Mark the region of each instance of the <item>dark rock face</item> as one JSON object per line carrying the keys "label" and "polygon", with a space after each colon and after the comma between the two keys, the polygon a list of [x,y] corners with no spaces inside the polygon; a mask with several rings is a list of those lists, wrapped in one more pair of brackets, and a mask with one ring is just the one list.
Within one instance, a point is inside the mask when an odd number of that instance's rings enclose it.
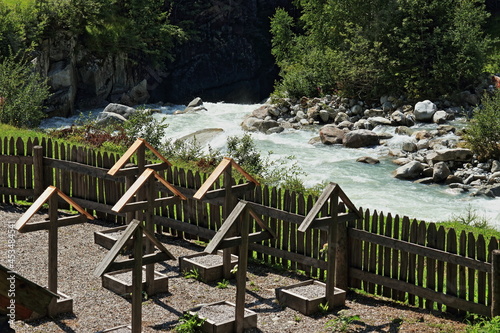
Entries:
{"label": "dark rock face", "polygon": [[173,23],[192,19],[194,28],[199,31],[195,41],[191,41],[180,47],[175,57],[176,61],[167,70],[168,74],[162,83],[152,92],[152,99],[184,104],[193,98],[198,96],[207,101],[219,101],[245,103],[259,102],[271,94],[278,71],[271,53],[271,38],[269,21],[276,7],[291,7],[290,2],[282,0],[235,0],[228,2],[212,0],[204,3],[202,8],[195,11],[175,7],[171,19]]}

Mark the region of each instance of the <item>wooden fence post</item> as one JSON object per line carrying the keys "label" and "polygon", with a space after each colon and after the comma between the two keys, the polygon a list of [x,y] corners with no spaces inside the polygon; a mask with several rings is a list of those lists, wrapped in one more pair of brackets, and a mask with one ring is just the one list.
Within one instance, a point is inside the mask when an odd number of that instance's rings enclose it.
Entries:
{"label": "wooden fence post", "polygon": [[34,193],[35,197],[39,197],[43,192],[45,190],[44,183],[43,159],[43,146],[33,146],[33,155],[34,177]]}
{"label": "wooden fence post", "polygon": [[500,315],[500,250],[492,250],[492,260],[491,283],[492,284],[491,291],[492,295],[491,312],[492,317]]}
{"label": "wooden fence post", "polygon": [[349,278],[348,273],[349,268],[348,259],[348,251],[347,226],[347,222],[337,223],[337,247],[336,270],[336,287],[344,290],[348,290],[348,282]]}

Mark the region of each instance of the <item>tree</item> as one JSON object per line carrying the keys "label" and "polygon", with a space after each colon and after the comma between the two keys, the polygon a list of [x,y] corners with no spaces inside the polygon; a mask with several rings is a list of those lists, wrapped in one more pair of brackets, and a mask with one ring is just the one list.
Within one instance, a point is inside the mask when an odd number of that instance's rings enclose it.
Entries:
{"label": "tree", "polygon": [[27,127],[32,128],[38,126],[41,120],[45,115],[43,111],[43,103],[49,96],[49,88],[45,81],[43,81],[39,75],[34,72],[29,63],[17,60],[13,55],[0,60],[0,95],[1,99],[0,106],[0,122],[18,127]]}
{"label": "tree", "polygon": [[481,107],[476,108],[469,125],[467,128],[465,137],[471,149],[478,155],[481,160],[494,159],[500,159],[500,91],[496,89],[493,95],[485,95],[482,101]]}

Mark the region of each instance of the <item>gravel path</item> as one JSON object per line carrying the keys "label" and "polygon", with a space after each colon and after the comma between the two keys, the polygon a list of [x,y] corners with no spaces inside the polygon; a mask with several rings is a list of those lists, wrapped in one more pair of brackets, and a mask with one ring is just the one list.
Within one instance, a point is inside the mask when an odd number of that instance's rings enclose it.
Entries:
{"label": "gravel path", "polygon": [[[312,316],[305,316],[289,308],[284,308],[276,303],[275,288],[292,285],[307,278],[250,262],[247,277],[246,308],[258,313],[258,328],[251,332],[283,333],[288,332],[329,332],[343,330],[353,332],[461,332],[465,327],[459,319],[406,306],[349,292],[345,307],[326,314],[319,313]],[[100,221],[59,228],[59,290],[74,299],[74,313],[27,321],[17,321],[13,327],[17,333],[43,333],[64,332],[93,333],[118,326],[131,323],[131,309],[130,300],[101,287],[101,278],[93,276],[95,268],[108,251],[94,243],[94,232],[116,226]],[[178,261],[169,261],[156,265],[156,271],[169,276],[169,292],[152,296],[143,303],[143,332],[168,332],[173,330],[183,312],[198,305],[222,301],[235,302],[236,288],[233,279],[225,290],[217,288],[217,283],[204,283],[183,277],[178,271]],[[16,270],[22,275],[41,285],[47,285],[47,231],[38,231],[16,235]],[[7,235],[8,222],[17,221],[27,207],[0,205],[0,253],[0,262],[6,263]],[[158,237],[176,258],[202,251],[200,246],[177,238],[162,236]],[[32,221],[42,220],[46,215],[36,214]],[[353,316],[359,316],[358,320],[352,321]]]}

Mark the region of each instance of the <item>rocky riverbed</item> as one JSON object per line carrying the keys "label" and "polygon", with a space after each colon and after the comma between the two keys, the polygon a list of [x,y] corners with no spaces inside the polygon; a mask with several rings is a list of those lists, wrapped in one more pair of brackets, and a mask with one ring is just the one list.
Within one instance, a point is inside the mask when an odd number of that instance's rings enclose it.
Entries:
{"label": "rocky riverbed", "polygon": [[[464,107],[453,106],[448,102],[435,103],[426,99],[413,105],[405,104],[403,100],[392,97],[381,97],[379,105],[369,105],[362,101],[334,96],[326,96],[322,98],[303,98],[296,100],[286,98],[274,100],[259,107],[243,121],[242,128],[247,131],[260,131],[268,134],[280,133],[289,128],[302,129],[315,125],[320,127],[318,137],[311,140],[310,144],[342,145],[347,148],[386,146],[385,150],[396,165],[393,176],[397,178],[427,184],[434,183],[446,185],[458,192],[467,192],[474,196],[500,197],[500,162],[496,160],[479,161],[472,151],[466,148],[466,144],[463,138],[464,129],[454,125],[453,121],[472,112],[472,103],[479,103],[476,95],[464,94]],[[358,161],[373,164],[379,163],[375,158],[359,158]]]}

